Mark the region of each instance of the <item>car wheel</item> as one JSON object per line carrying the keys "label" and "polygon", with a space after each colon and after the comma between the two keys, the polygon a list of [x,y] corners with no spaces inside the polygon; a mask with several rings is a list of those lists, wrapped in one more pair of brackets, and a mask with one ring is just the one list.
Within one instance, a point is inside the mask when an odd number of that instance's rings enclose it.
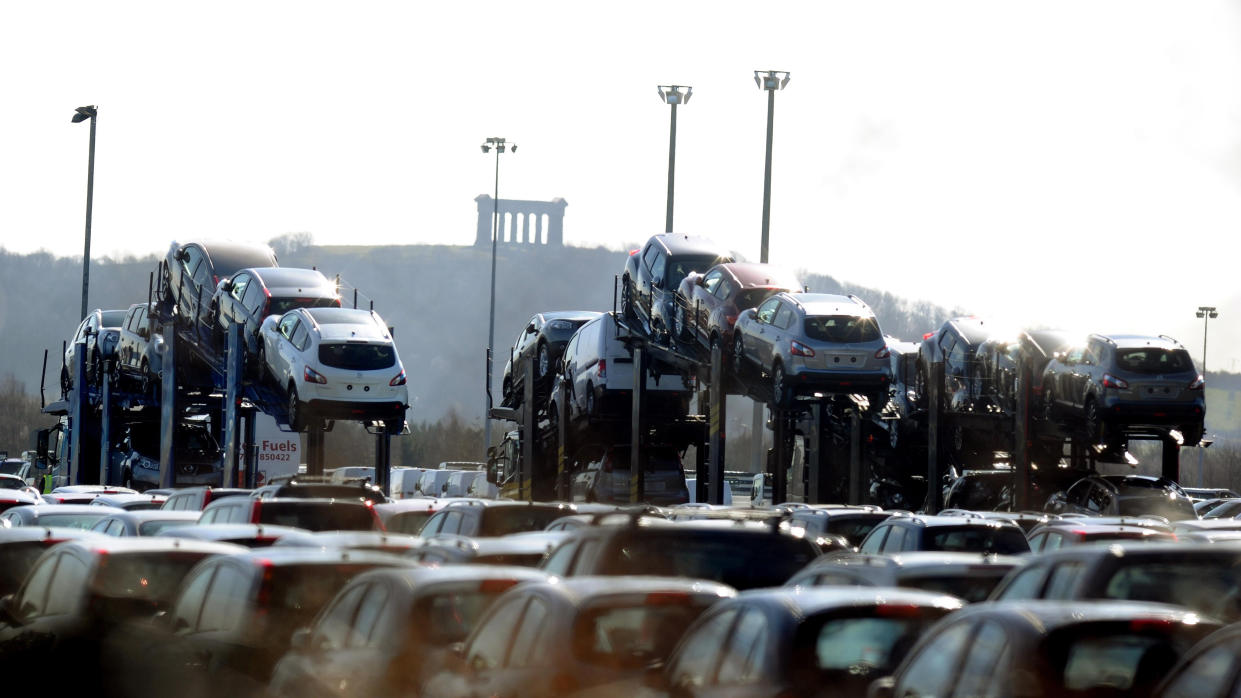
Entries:
{"label": "car wheel", "polygon": [[899,434],[900,430],[900,424],[898,420],[893,420],[888,423],[889,429],[889,435],[890,447],[894,450],[898,448],[900,442],[900,438]]}
{"label": "car wheel", "polygon": [[541,380],[545,379],[550,373],[551,367],[550,350],[545,342],[540,342],[537,355],[536,369],[537,371],[537,378]]}
{"label": "car wheel", "polygon": [[744,366],[744,346],[742,337],[740,333],[735,333],[733,344],[733,356],[735,371],[740,372]]}
{"label": "car wheel", "polygon": [[596,404],[593,385],[588,384],[587,388],[586,405],[585,410],[588,418],[594,418],[596,415]]}
{"label": "car wheel", "polygon": [[1180,427],[1183,439],[1183,446],[1195,446],[1202,440],[1204,433],[1204,429],[1202,424],[1193,424]]}
{"label": "car wheel", "polygon": [[132,489],[137,489],[134,485],[132,475],[132,471],[127,469],[123,474],[122,479],[122,486]]}
{"label": "car wheel", "polygon": [[1043,416],[1045,421],[1049,422],[1053,422],[1055,417],[1055,401],[1054,396],[1050,389],[1045,389],[1043,396]]}
{"label": "car wheel", "polygon": [[402,433],[405,425],[405,420],[402,418],[395,418],[382,421],[386,432],[393,435]]}
{"label": "car wheel", "polygon": [[1104,435],[1101,420],[1098,409],[1097,401],[1093,397],[1087,399],[1084,408],[1084,425],[1086,433],[1091,442],[1097,444],[1104,443]]}
{"label": "car wheel", "polygon": [[784,370],[780,362],[776,362],[772,369],[772,380],[773,400],[778,407],[784,407],[787,403],[787,399],[786,394],[787,388]]}
{"label": "car wheel", "polygon": [[305,429],[303,410],[296,388],[293,384],[290,384],[288,391],[288,421],[290,429],[296,432],[301,432]]}
{"label": "car wheel", "polygon": [[548,411],[548,428],[554,439],[559,439],[559,416],[557,407],[554,404],[549,406]]}
{"label": "car wheel", "polygon": [[633,294],[631,287],[631,280],[627,276],[622,278],[621,299],[621,315],[624,320],[628,321],[632,321],[636,319],[636,315],[632,296]]}

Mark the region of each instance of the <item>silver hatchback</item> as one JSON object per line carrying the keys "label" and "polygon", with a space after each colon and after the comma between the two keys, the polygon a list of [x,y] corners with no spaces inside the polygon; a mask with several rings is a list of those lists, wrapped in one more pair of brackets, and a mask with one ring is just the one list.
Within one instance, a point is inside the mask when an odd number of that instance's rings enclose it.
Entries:
{"label": "silver hatchback", "polygon": [[778,293],[755,308],[741,313],[734,331],[733,349],[735,370],[744,373],[754,368],[769,376],[774,401],[779,405],[786,405],[799,395],[817,393],[858,394],[866,396],[871,410],[881,409],[887,402],[891,376],[885,339],[871,308],[856,296],[812,293]]}

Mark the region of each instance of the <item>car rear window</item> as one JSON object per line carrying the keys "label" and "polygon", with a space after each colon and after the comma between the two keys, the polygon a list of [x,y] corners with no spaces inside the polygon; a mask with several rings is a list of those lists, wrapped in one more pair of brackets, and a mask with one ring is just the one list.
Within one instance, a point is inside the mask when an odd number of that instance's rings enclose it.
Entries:
{"label": "car rear window", "polygon": [[1117,510],[1119,515],[1139,516],[1145,514],[1152,514],[1165,517],[1170,521],[1190,519],[1198,519],[1197,515],[1188,499],[1180,497],[1169,497],[1168,494],[1153,495],[1143,492],[1141,496],[1122,496],[1117,498]]}
{"label": "car rear window", "polygon": [[806,336],[816,340],[835,343],[854,343],[871,342],[881,339],[881,333],[875,318],[867,317],[842,316],[813,316],[805,318],[804,331]]}
{"label": "car rear window", "polygon": [[584,662],[615,668],[638,668],[666,658],[683,632],[711,603],[706,599],[698,599],[686,594],[683,602],[675,603],[661,600],[658,604],[621,605],[592,608],[582,613],[574,627],[573,653]]}
{"label": "car rear window", "polygon": [[280,315],[297,308],[310,308],[339,307],[340,301],[335,298],[322,298],[301,297],[297,298],[271,298],[269,302],[268,311],[270,315]]}
{"label": "car rear window", "polygon": [[557,507],[514,506],[510,507],[492,507],[483,512],[479,536],[501,536],[513,533],[542,530],[552,521],[565,515],[565,511]]}
{"label": "car rear window", "polygon": [[1061,676],[1063,688],[1068,691],[1088,692],[1092,695],[1103,695],[1102,691],[1112,691],[1106,695],[1118,695],[1136,688],[1149,690],[1150,684],[1164,676],[1175,663],[1179,655],[1172,637],[1164,635],[1128,633],[1073,637],[1065,649],[1065,659]]}
{"label": "car rear window", "polygon": [[49,545],[60,541],[29,541],[8,543],[0,547],[0,589],[0,593],[11,593],[17,590],[35,561],[46,549]]}
{"label": "car rear window", "polygon": [[397,514],[390,517],[385,523],[385,527],[389,532],[413,534],[416,535],[421,529],[423,525],[433,512],[427,511],[414,511]]}
{"label": "car rear window", "polygon": [[107,513],[95,514],[84,513],[80,514],[54,514],[44,513],[38,517],[36,526],[63,527],[82,529],[89,529],[101,519],[108,515]]}
{"label": "car rear window", "polygon": [[269,500],[262,502],[260,512],[260,523],[297,527],[313,531],[344,530],[373,530],[374,520],[370,509],[360,502],[282,502]]}
{"label": "car rear window", "polygon": [[350,343],[322,343],[319,348],[319,360],[323,365],[335,368],[360,371],[384,369],[395,365],[396,355],[393,346],[388,344]]}
{"label": "car rear window", "polygon": [[175,595],[182,580],[193,566],[209,554],[198,552],[188,552],[159,551],[139,554],[111,554],[100,556],[93,588],[96,595],[107,598],[168,602]]}
{"label": "car rear window", "polygon": [[138,533],[142,536],[152,536],[157,535],[165,529],[171,527],[191,525],[194,521],[188,521],[184,519],[172,519],[168,520],[152,520],[141,523],[138,527]]}
{"label": "car rear window", "polygon": [[944,610],[915,607],[878,607],[872,615],[848,618],[839,617],[811,619],[799,634],[809,640],[802,646],[813,647],[814,666],[821,672],[851,676],[862,675],[880,676],[891,672],[913,643],[928,627],[945,614]]}
{"label": "car rear window", "polygon": [[736,301],[737,309],[744,310],[756,307],[764,301],[779,291],[779,289],[769,288],[759,288],[755,289],[747,289],[742,291],[737,294]]}
{"label": "car rear window", "polygon": [[828,517],[825,532],[843,536],[853,545],[860,545],[861,540],[881,521],[886,518],[887,514],[873,518],[849,517]]}
{"label": "car rear window", "polygon": [[279,565],[271,568],[270,582],[264,582],[269,592],[269,608],[283,612],[283,620],[291,629],[310,621],[314,614],[336,595],[338,591],[356,575],[380,566],[374,563],[328,563]]}
{"label": "car rear window", "polygon": [[1221,554],[1189,560],[1153,560],[1145,562],[1132,561],[1113,571],[1102,587],[1101,597],[1112,599],[1163,602],[1187,607],[1205,615],[1232,620],[1241,619],[1241,562],[1236,555]]}
{"label": "car rear window", "polygon": [[434,646],[444,646],[464,640],[473,629],[482,614],[508,586],[497,584],[495,591],[446,591],[420,600],[415,604],[410,628],[417,628],[424,642]]}
{"label": "car rear window", "polygon": [[969,571],[954,575],[923,575],[904,577],[898,581],[899,586],[952,595],[971,603],[981,602],[987,599],[992,591],[1009,571],[1009,567],[995,566],[997,567]]}
{"label": "car rear window", "polygon": [[1182,349],[1173,350],[1146,347],[1133,349],[1119,349],[1116,353],[1116,362],[1119,367],[1129,372],[1152,374],[1165,374],[1193,370],[1192,360],[1187,351]]}
{"label": "car rear window", "polygon": [[604,569],[606,574],[675,576],[714,580],[732,586],[738,590],[781,585],[816,556],[817,552],[811,542],[785,535],[721,530],[694,530],[687,528],[652,531],[618,540]]}
{"label": "car rear window", "polygon": [[101,319],[102,327],[109,328],[122,327],[127,310],[108,310],[101,313]]}
{"label": "car rear window", "polygon": [[967,526],[959,528],[935,529],[926,531],[925,550],[972,552],[1006,554],[1017,554],[1029,552],[1029,544],[1020,529],[1015,526],[999,528],[976,526]]}

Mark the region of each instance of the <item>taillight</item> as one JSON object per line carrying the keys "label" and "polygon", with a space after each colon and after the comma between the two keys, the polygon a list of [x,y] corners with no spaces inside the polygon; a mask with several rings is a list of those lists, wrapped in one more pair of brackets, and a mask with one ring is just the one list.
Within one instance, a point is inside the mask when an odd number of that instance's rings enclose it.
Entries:
{"label": "taillight", "polygon": [[305,381],[320,384],[327,384],[327,379],[322,375],[309,366],[305,366],[304,369],[304,375],[303,377]]}
{"label": "taillight", "polygon": [[1110,374],[1104,373],[1102,380],[1102,384],[1104,388],[1125,389],[1129,389],[1129,384],[1125,380],[1115,377]]}
{"label": "taillight", "polygon": [[1139,632],[1150,630],[1170,630],[1174,625],[1173,621],[1166,619],[1134,619],[1130,621],[1130,628],[1132,631]]}
{"label": "taillight", "polygon": [[256,604],[256,612],[260,614],[266,613],[271,599],[273,575],[273,566],[271,560],[264,558],[260,558],[255,561],[257,565],[262,567],[263,571],[257,595]]}
{"label": "taillight", "polygon": [[880,359],[886,359],[890,357],[890,352],[887,346],[885,346],[876,351],[873,358]]}
{"label": "taillight", "polygon": [[816,356],[813,349],[795,340],[791,340],[790,345],[790,353],[795,356],[810,357]]}
{"label": "taillight", "polygon": [[383,523],[382,519],[374,508],[372,500],[366,500],[365,505],[370,512],[372,517],[375,530],[380,531],[386,531],[386,527]]}
{"label": "taillight", "polygon": [[390,380],[390,386],[400,386],[406,384],[406,372],[402,369],[395,377]]}
{"label": "taillight", "polygon": [[935,334],[934,330],[931,332],[925,333],[925,334],[921,336],[924,341],[929,339],[933,337]]}
{"label": "taillight", "polygon": [[256,524],[261,523],[261,514],[262,500],[258,499],[255,499],[252,504],[251,523]]}
{"label": "taillight", "polygon": [[1200,390],[1204,389],[1205,383],[1204,379],[1202,375],[1198,375],[1190,384],[1188,387],[1189,390]]}
{"label": "taillight", "polygon": [[597,364],[596,369],[596,374],[598,378],[606,380],[607,375],[606,366],[606,359],[600,359]]}
{"label": "taillight", "polygon": [[916,605],[898,604],[879,604],[874,609],[875,615],[879,617],[898,617],[905,618],[919,616],[922,608]]}

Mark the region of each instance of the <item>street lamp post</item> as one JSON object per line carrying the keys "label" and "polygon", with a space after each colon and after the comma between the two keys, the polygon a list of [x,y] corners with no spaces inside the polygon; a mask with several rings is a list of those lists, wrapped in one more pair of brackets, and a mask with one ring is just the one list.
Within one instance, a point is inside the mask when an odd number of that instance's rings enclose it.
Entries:
{"label": "street lamp post", "polygon": [[[1210,319],[1214,319],[1218,317],[1218,313],[1216,307],[1204,306],[1200,306],[1196,312],[1196,317],[1204,319],[1204,327],[1203,353],[1201,374],[1204,382],[1203,390],[1204,396],[1204,408],[1206,395],[1205,384],[1205,380],[1207,372],[1207,367],[1206,363],[1207,355],[1207,338],[1208,324]],[[1203,448],[1199,445],[1198,452],[1198,472],[1197,481],[1198,487],[1204,487],[1203,476]]]}
{"label": "street lamp post", "polygon": [[[673,85],[666,86],[661,85],[656,87],[662,100],[671,106],[670,140],[669,151],[668,182],[666,221],[666,232],[673,233],[674,172],[675,168],[676,133],[676,113],[678,104],[687,104],[692,95],[692,87]],[[682,89],[686,90],[683,94]]]}
{"label": "street lamp post", "polygon": [[766,149],[762,222],[762,231],[760,257],[760,262],[768,263],[770,200],[771,186],[772,152],[774,116],[774,96],[776,91],[785,88],[790,78],[790,73],[786,71],[757,71],[753,72],[755,81],[759,88],[767,91],[768,97],[768,110],[766,136]]}
{"label": "street lamp post", "polygon": [[[759,88],[767,91],[768,101],[768,109],[766,135],[766,147],[760,257],[760,262],[769,263],[769,229],[774,111],[774,100],[775,92],[784,88],[790,79],[790,73],[786,71],[761,71],[755,70],[754,79]],[[764,409],[762,404],[755,402],[752,415],[752,427],[753,441],[751,459],[752,468],[762,472],[765,450],[762,435],[764,431]]]}
{"label": "street lamp post", "polygon": [[93,173],[94,167],[97,106],[91,105],[77,108],[72,119],[73,124],[89,119],[90,123],[87,194],[86,205],[85,234],[81,302],[81,318],[85,318],[88,311],[88,297],[91,231],[93,196]]}
{"label": "street lamp post", "polygon": [[[486,373],[486,403],[488,412],[491,406],[491,392],[493,369],[495,309],[496,265],[498,235],[498,196],[499,156],[507,150],[516,153],[517,145],[508,143],[502,137],[488,137],[480,147],[484,155],[494,149],[496,154],[495,161],[495,183],[493,202],[492,248],[491,262],[489,328]],[[491,424],[490,414],[484,414],[484,457],[491,444]]]}

